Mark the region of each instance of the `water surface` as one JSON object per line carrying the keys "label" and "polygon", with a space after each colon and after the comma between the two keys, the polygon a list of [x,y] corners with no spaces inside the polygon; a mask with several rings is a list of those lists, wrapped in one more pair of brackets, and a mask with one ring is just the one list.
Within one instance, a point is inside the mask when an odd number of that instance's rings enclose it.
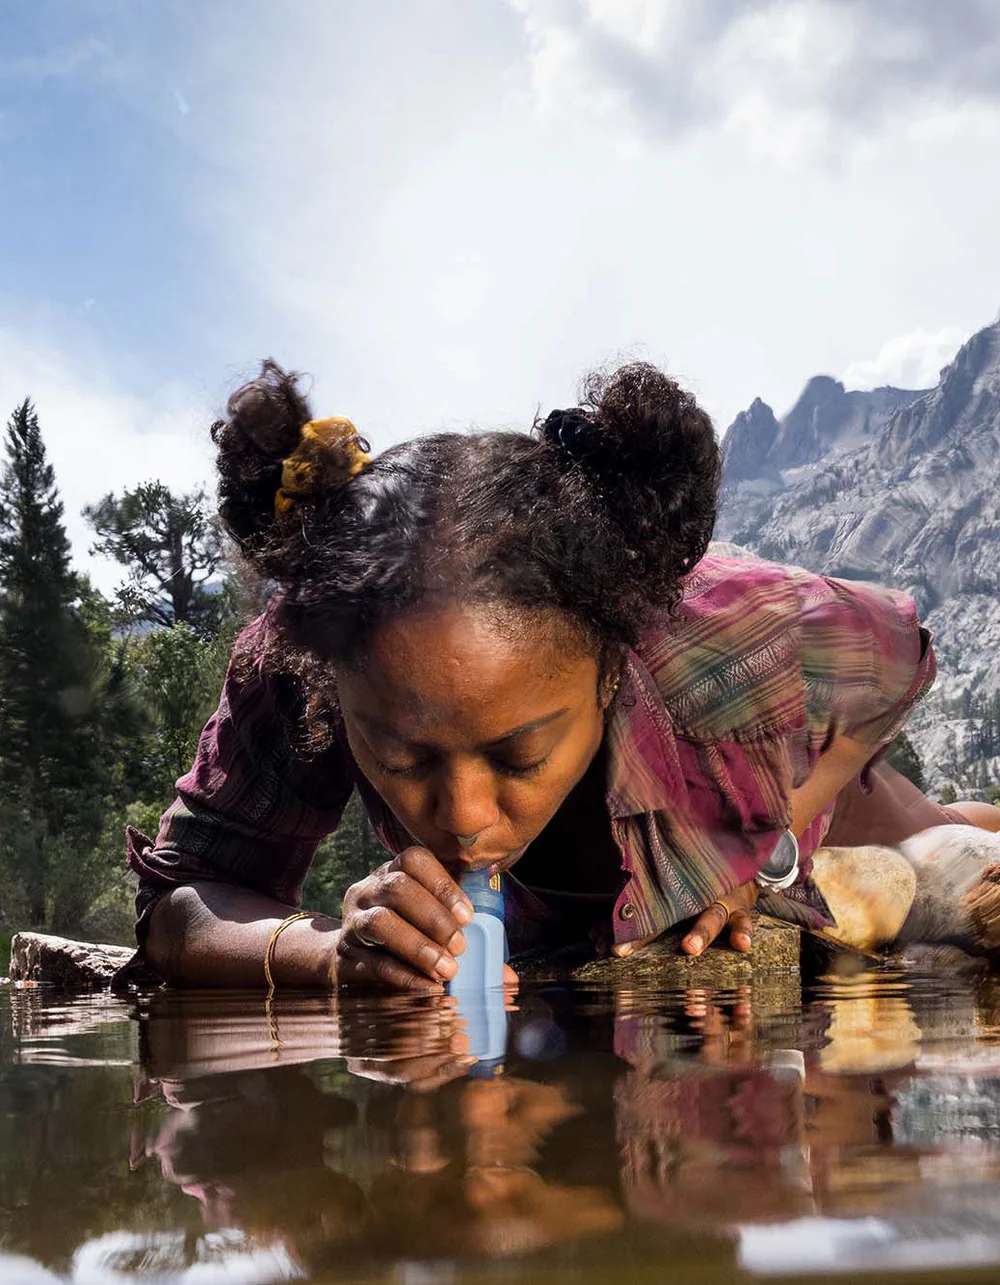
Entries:
{"label": "water surface", "polygon": [[[878,1279],[995,1280],[1000,1260],[1000,981],[889,972],[821,981],[804,990],[791,979],[734,992],[525,988],[510,1011],[459,1013],[447,998],[353,1000],[284,996],[268,1007],[259,996],[156,994],[131,1001],[98,996],[71,1000],[37,989],[0,988],[0,1281],[143,1281],[565,1282],[798,1280],[835,1274]],[[482,1058],[470,1065],[470,1037]]]}

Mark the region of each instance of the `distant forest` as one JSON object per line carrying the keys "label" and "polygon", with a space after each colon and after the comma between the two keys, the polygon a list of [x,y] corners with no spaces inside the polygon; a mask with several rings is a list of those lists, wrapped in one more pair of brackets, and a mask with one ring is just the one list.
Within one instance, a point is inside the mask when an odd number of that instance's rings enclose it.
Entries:
{"label": "distant forest", "polygon": [[[174,796],[174,782],[191,765],[200,729],[217,704],[234,635],[253,610],[253,597],[232,565],[204,492],[176,495],[158,481],[98,498],[84,511],[94,535],[93,550],[121,564],[122,582],[111,601],[73,568],[55,473],[47,457],[37,413],[28,399],[13,411],[6,428],[0,495],[0,935],[27,928],[96,940],[127,943],[132,937],[134,881],[125,866],[123,835],[127,823],[154,837],[161,813]],[[339,832],[322,844],[307,883],[307,905],[337,914],[343,890],[383,858],[357,799],[352,799]]]}

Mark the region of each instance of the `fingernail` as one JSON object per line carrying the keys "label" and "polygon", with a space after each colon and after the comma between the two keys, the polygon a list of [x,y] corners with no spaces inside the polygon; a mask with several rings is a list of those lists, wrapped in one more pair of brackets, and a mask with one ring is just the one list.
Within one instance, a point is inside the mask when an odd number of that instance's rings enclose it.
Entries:
{"label": "fingernail", "polygon": [[460,932],[456,932],[448,942],[446,948],[452,956],[460,954],[465,950],[466,946],[464,934]]}
{"label": "fingernail", "polygon": [[457,972],[458,966],[455,960],[449,955],[442,955],[438,960],[435,966],[435,974],[443,980],[450,980]]}
{"label": "fingernail", "polygon": [[454,903],[452,909],[453,913],[460,923],[467,925],[471,923],[474,917],[474,911],[470,904],[464,900],[459,900]]}
{"label": "fingernail", "polygon": [[699,935],[692,935],[687,940],[694,953],[700,953],[704,947],[704,939]]}
{"label": "fingernail", "polygon": [[617,945],[612,948],[614,954],[619,957],[624,957],[630,955],[633,950],[633,943],[627,943],[625,944]]}

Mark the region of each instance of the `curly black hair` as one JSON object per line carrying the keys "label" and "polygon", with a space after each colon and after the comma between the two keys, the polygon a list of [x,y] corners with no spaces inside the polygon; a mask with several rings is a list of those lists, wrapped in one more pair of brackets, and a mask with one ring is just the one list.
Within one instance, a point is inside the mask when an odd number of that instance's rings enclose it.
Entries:
{"label": "curly black hair", "polygon": [[691,395],[650,364],[634,363],[586,380],[580,406],[537,419],[530,432],[441,433],[419,437],[384,451],[348,481],[342,469],[297,504],[288,517],[275,516],[275,494],[281,483],[282,460],[294,450],[310,412],[296,376],[267,360],[258,377],[231,395],[226,417],[211,428],[218,451],[220,511],[223,522],[254,569],[281,590],[275,617],[292,650],[350,664],[358,659],[380,622],[433,594],[530,610],[554,608],[585,633],[602,656],[637,642],[650,619],[677,606],[683,576],[704,555],[715,524],[722,457],[710,419]]}

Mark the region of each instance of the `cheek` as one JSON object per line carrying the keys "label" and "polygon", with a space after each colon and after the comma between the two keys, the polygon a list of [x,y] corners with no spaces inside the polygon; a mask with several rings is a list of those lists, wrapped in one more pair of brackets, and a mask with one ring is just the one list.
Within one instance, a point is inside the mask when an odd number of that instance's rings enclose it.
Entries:
{"label": "cheek", "polygon": [[370,768],[364,756],[355,754],[356,762],[370,784],[396,819],[417,841],[433,848],[438,832],[433,820],[434,808],[433,784],[425,780],[411,780],[388,777]]}
{"label": "cheek", "polygon": [[549,765],[538,777],[520,781],[509,779],[500,787],[501,811],[519,829],[539,829],[550,820],[569,794],[585,775],[602,743],[604,731],[603,719],[598,712],[593,720],[581,721],[563,741],[551,757]]}
{"label": "cheek", "polygon": [[399,819],[405,823],[407,816],[416,817],[423,809],[422,801],[429,790],[424,782],[391,777],[377,770],[377,758],[368,747],[363,737],[355,733],[349,723],[345,721],[345,727],[348,743],[356,763],[369,782]]}

